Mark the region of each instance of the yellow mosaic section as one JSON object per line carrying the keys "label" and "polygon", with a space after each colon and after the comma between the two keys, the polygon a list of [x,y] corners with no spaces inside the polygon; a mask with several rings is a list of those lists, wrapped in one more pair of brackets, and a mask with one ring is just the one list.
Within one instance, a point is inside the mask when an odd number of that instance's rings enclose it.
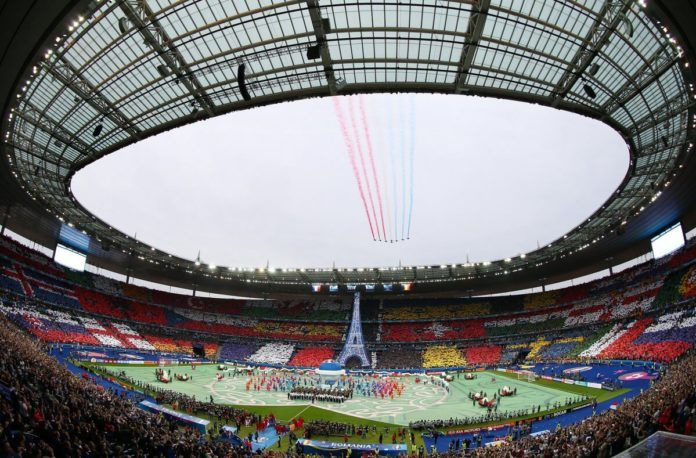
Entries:
{"label": "yellow mosaic section", "polygon": [[462,366],[467,363],[460,350],[452,346],[434,346],[426,349],[423,353],[423,367],[427,368],[438,367]]}
{"label": "yellow mosaic section", "polygon": [[490,304],[486,302],[481,303],[461,304],[449,305],[398,307],[399,308],[387,308],[382,312],[383,319],[387,321],[398,320],[438,319],[446,319],[486,315],[490,313]]}
{"label": "yellow mosaic section", "polygon": [[555,304],[556,299],[558,294],[555,290],[550,292],[538,293],[525,296],[524,302],[523,304],[524,310],[535,310],[543,308]]}

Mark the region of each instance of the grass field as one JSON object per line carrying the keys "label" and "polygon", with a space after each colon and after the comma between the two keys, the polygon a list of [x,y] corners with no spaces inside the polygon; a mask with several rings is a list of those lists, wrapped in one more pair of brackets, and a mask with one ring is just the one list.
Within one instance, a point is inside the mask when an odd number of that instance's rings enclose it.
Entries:
{"label": "grass field", "polygon": [[403,393],[393,399],[369,397],[356,394],[353,399],[340,404],[324,402],[310,403],[298,400],[288,400],[285,392],[246,390],[247,376],[226,377],[219,381],[214,377],[218,372],[216,365],[199,365],[194,372],[189,366],[169,366],[173,373],[187,373],[193,376],[192,380],[185,382],[175,381],[170,384],[161,384],[156,380],[153,367],[126,365],[107,368],[113,371],[123,371],[134,380],[176,391],[207,401],[211,394],[216,402],[228,404],[265,414],[271,412],[283,422],[300,415],[307,420],[319,418],[360,424],[373,423],[379,425],[407,425],[411,421],[432,419],[474,417],[484,414],[485,410],[472,402],[468,397],[469,392],[486,392],[489,396],[505,385],[518,390],[517,396],[502,398],[498,408],[499,412],[514,411],[540,405],[543,411],[552,410],[555,403],[565,404],[567,399],[585,395],[602,401],[620,393],[541,380],[534,382],[520,381],[506,373],[481,372],[475,380],[465,380],[463,376],[450,383],[449,390],[433,384],[416,383],[414,376],[399,378],[405,385]]}
{"label": "grass field", "polygon": [[[246,377],[226,378],[219,382],[214,378],[218,368],[214,365],[198,366],[195,372],[187,366],[170,366],[172,373],[192,373],[193,379],[187,382],[175,382],[167,385],[157,382],[154,373],[154,367],[81,363],[97,372],[107,368],[111,372],[124,370],[129,377],[152,385],[185,393],[206,400],[212,392],[216,402],[223,402],[261,415],[274,414],[281,424],[300,416],[306,421],[317,420],[333,421],[360,426],[374,426],[377,430],[362,436],[353,435],[349,441],[359,443],[376,443],[381,432],[388,437],[395,428],[417,419],[459,417],[482,414],[484,409],[473,406],[467,396],[470,391],[484,391],[491,394],[504,385],[518,389],[518,396],[503,399],[500,409],[514,410],[537,405],[542,405],[542,413],[565,409],[545,409],[547,400],[551,405],[555,401],[564,402],[567,397],[585,395],[600,402],[622,394],[628,390],[607,391],[539,379],[533,382],[522,381],[509,374],[498,372],[482,372],[477,379],[468,381],[462,377],[451,383],[449,393],[441,387],[416,384],[413,378],[405,380],[406,387],[401,397],[394,400],[359,396],[343,404],[325,403],[310,404],[300,401],[289,401],[285,393],[245,392]],[[423,444],[420,434],[415,434],[415,443],[409,445],[417,447]],[[467,429],[496,423],[494,422],[468,424]],[[239,434],[244,435],[253,431],[253,427],[243,427]],[[522,415],[506,421],[535,417],[539,415]],[[337,437],[315,437],[315,439],[337,440]],[[280,446],[283,450],[288,445],[286,440],[281,440]],[[491,381],[492,376],[496,377],[496,382]]]}

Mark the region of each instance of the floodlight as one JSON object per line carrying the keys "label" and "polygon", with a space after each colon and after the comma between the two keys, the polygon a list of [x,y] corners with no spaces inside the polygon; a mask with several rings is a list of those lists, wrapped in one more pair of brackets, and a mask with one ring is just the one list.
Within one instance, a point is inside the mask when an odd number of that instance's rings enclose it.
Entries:
{"label": "floodlight", "polygon": [[121,17],[118,21],[118,28],[121,33],[122,34],[126,34],[130,29],[130,24],[127,18],[125,17]]}
{"label": "floodlight", "polygon": [[588,97],[592,99],[596,98],[596,93],[592,87],[588,84],[587,83],[583,84],[583,89],[585,93]]}
{"label": "floodlight", "polygon": [[93,137],[95,137],[95,138],[100,136],[103,130],[103,125],[100,121],[100,123],[96,125],[95,129],[93,131]]}
{"label": "floodlight", "polygon": [[162,64],[156,67],[157,72],[159,73],[162,78],[166,77],[170,75],[171,74],[171,70],[166,65]]}

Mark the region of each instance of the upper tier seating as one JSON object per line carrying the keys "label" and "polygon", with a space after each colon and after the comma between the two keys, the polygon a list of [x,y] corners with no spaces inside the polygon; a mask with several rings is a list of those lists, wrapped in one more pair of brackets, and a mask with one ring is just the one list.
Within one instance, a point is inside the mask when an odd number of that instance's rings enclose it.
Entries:
{"label": "upper tier seating", "polygon": [[[452,360],[484,365],[495,364],[499,359],[515,358],[518,350],[530,351],[526,358],[533,360],[561,359],[578,354],[591,357],[606,357],[671,359],[693,345],[693,332],[686,317],[661,319],[659,313],[665,306],[673,310],[682,301],[696,296],[695,244],[689,246],[673,256],[630,268],[614,276],[571,288],[534,295],[469,299],[396,299],[362,302],[363,314],[379,321],[364,325],[366,340],[390,346],[403,342],[445,344],[455,340],[464,353]],[[34,301],[53,304],[63,310],[74,310],[70,314],[84,329],[74,329],[72,322],[54,326],[41,317],[21,318],[28,329],[48,340],[67,341],[73,336],[78,341],[92,341],[122,348],[159,349],[186,352],[207,333],[206,351],[210,356],[218,353],[213,340],[228,336],[238,340],[273,339],[284,345],[297,340],[301,349],[290,360],[294,364],[311,365],[320,359],[309,348],[336,348],[345,336],[351,305],[350,300],[316,300],[277,302],[191,297],[155,291],[84,273],[76,276],[82,285],[94,284],[98,291],[77,285],[62,268],[54,266],[39,254],[35,259],[20,248],[5,250],[12,258],[0,257],[0,288],[27,297],[30,304]],[[146,336],[141,339],[112,324],[111,320],[127,320],[131,330]],[[261,349],[260,341],[238,359],[250,358]],[[87,327],[83,310],[96,315],[92,328]],[[398,366],[381,358],[387,352],[379,352],[378,364]],[[221,358],[229,349],[234,357],[233,347],[220,347]],[[671,260],[677,257],[687,264],[674,265]],[[638,323],[633,325],[616,324],[616,320]],[[427,365],[436,356],[428,354]],[[607,326],[604,332],[596,331],[602,326]],[[320,322],[335,319],[340,323]]]}
{"label": "upper tier seating", "polygon": [[386,321],[428,320],[438,319],[474,317],[489,315],[491,308],[490,304],[486,302],[480,302],[478,303],[452,304],[453,305],[403,306],[385,308],[382,314],[382,319]]}
{"label": "upper tier seating", "polygon": [[679,287],[679,291],[681,298],[686,299],[690,299],[696,297],[696,265],[694,265],[685,273],[680,282]]}
{"label": "upper tier seating", "polygon": [[429,341],[435,341],[440,340],[447,341],[455,339],[471,339],[484,337],[485,333],[482,320],[474,319],[476,320],[465,320],[442,322],[391,323],[384,323],[381,338],[383,342],[393,341],[404,342]]}
{"label": "upper tier seating", "polygon": [[143,323],[149,323],[161,325],[168,325],[168,319],[163,308],[133,301],[129,303],[126,312],[129,319]]}
{"label": "upper tier seating", "polygon": [[75,292],[84,309],[95,314],[111,316],[117,318],[125,318],[126,316],[120,307],[112,303],[112,297],[95,291],[82,288],[76,288]]}
{"label": "upper tier seating", "polygon": [[549,291],[547,292],[537,293],[526,295],[524,300],[523,307],[524,310],[535,310],[545,308],[550,306],[556,304],[556,300],[559,294],[558,291]]}
{"label": "upper tier seating", "polygon": [[351,303],[338,300],[335,301],[248,301],[243,311],[244,315],[252,317],[275,319],[278,318],[285,318],[301,320],[334,321],[345,321],[351,309]]}

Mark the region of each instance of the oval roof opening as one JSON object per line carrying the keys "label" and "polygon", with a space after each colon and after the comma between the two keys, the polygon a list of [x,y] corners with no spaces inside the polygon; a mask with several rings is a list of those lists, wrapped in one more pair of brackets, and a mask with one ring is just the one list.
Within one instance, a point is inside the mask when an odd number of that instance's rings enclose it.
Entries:
{"label": "oval roof opening", "polygon": [[618,133],[603,123],[568,112],[520,102],[464,96],[379,94],[305,100],[236,112],[176,129],[139,142],[93,163],[77,173],[71,184],[74,195],[86,208],[110,224],[152,246],[192,260],[200,252],[206,263],[234,267],[286,267],[431,265],[502,259],[529,252],[558,238],[583,221],[603,204],[625,177],[629,161],[628,148]]}

